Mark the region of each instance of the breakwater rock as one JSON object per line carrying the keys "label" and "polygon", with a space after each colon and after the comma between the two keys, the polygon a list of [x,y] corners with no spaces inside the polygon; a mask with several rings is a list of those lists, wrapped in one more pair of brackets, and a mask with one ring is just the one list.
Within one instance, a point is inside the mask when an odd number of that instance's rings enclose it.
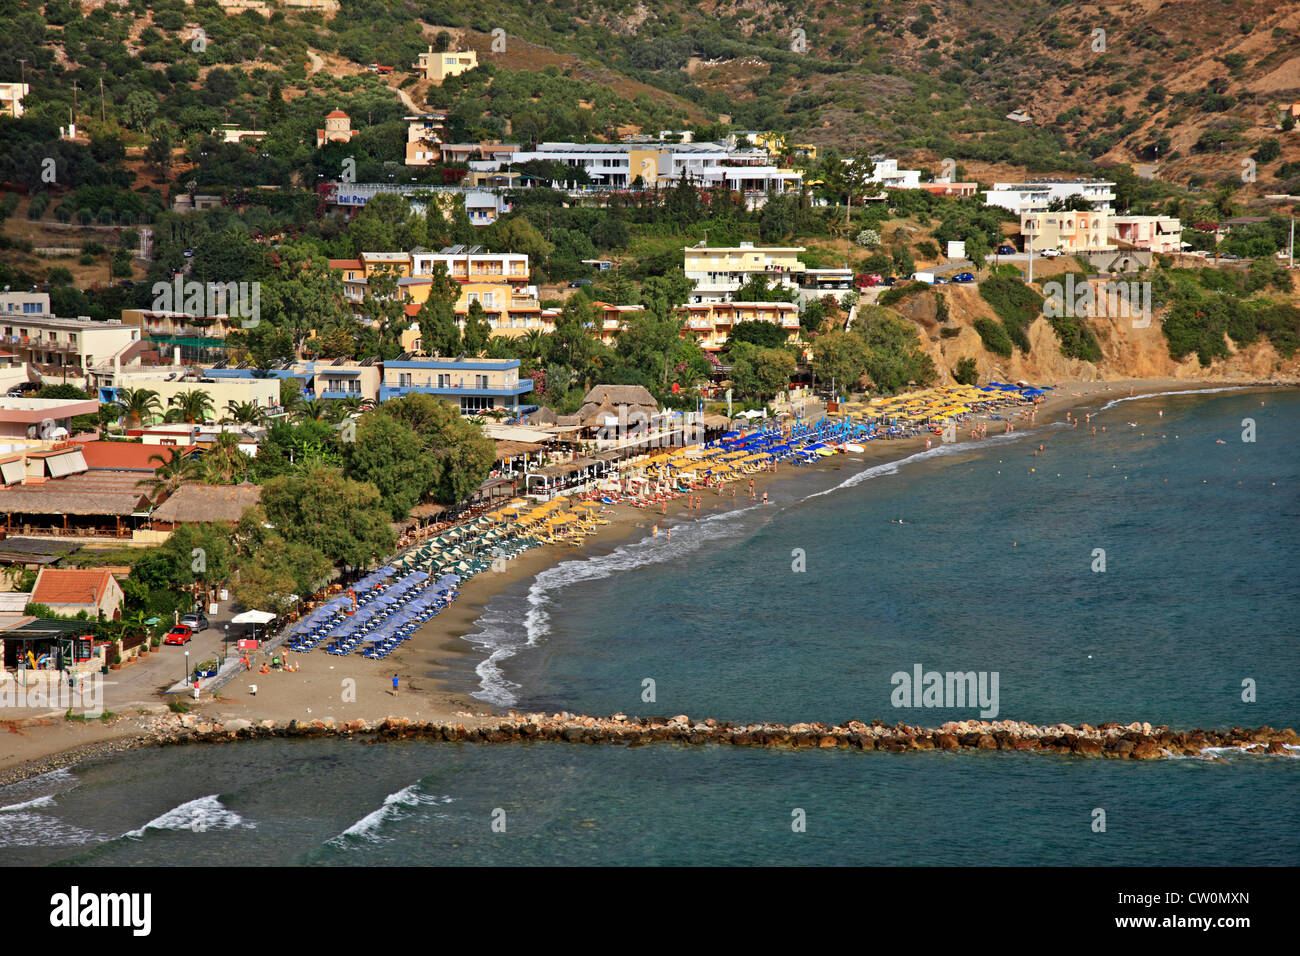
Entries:
{"label": "breakwater rock", "polygon": [[376,739],[415,739],[487,743],[538,741],[636,746],[660,743],[808,749],[837,748],[901,753],[928,750],[1004,750],[1139,760],[1213,755],[1219,747],[1256,753],[1300,756],[1300,738],[1293,729],[1277,730],[1271,728],[1177,731],[1147,723],[1086,725],[1038,725],[1008,720],[948,722],[937,728],[855,721],[837,725],[816,724],[730,723],[709,719],[697,721],[686,716],[638,718],[616,713],[609,717],[513,712],[463,723],[421,721],[397,716],[378,720],[251,721],[242,719],[219,722],[196,715],[170,715],[149,720],[143,742],[154,745],[269,738],[356,737]]}

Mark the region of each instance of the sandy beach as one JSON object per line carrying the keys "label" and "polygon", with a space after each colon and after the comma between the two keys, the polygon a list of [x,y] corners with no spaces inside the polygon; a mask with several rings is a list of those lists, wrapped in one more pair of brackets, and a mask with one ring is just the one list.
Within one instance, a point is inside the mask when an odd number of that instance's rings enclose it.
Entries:
{"label": "sandy beach", "polygon": [[[505,588],[527,581],[560,561],[606,553],[624,542],[645,537],[657,523],[662,528],[720,511],[749,506],[748,479],[728,484],[722,497],[713,489],[701,490],[702,509],[688,513],[685,497],[643,510],[624,503],[606,506],[601,516],[609,520],[597,533],[576,545],[546,545],[526,551],[499,571],[486,571],[466,581],[457,600],[425,625],[386,661],[372,661],[356,655],[338,657],[319,652],[288,655],[297,670],[260,674],[256,668],[227,684],[215,699],[204,698],[193,710],[202,720],[295,720],[374,721],[393,716],[425,721],[457,721],[468,726],[494,716],[491,707],[445,679],[450,665],[466,665],[474,647],[462,638],[471,632],[484,607]],[[146,719],[144,712],[119,715],[112,722],[68,722],[60,716],[1,721],[7,733],[0,734],[0,782],[68,765],[98,752],[134,745]],[[1067,410],[1093,410],[1118,397],[1231,386],[1170,379],[1059,384],[1037,407],[1031,424],[1029,407],[1009,409],[1017,432],[1030,432],[1063,420]],[[864,452],[851,456],[854,471],[901,459],[925,449],[925,436],[867,442]],[[790,475],[794,466],[780,466],[776,471],[753,474],[757,499],[774,478]],[[843,455],[809,468],[846,467]],[[970,425],[982,418],[958,427],[958,441],[970,441]],[[991,422],[988,437],[1002,433],[1003,422]],[[168,707],[160,701],[152,713],[165,713]]]}

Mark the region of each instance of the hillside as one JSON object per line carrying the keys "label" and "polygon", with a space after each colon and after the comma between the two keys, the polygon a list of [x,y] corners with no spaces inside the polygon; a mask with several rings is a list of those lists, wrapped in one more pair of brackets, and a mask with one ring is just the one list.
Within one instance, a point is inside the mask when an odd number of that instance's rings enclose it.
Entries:
{"label": "hillside", "polygon": [[1139,378],[1231,382],[1270,380],[1300,382],[1300,353],[1283,358],[1272,344],[1263,340],[1241,348],[1231,346],[1232,357],[1204,368],[1192,354],[1180,361],[1171,357],[1167,340],[1160,327],[1165,314],[1158,310],[1147,328],[1135,328],[1132,319],[1100,316],[1088,321],[1101,347],[1102,361],[1091,362],[1068,358],[1062,352],[1060,340],[1046,319],[1038,316],[1028,327],[1029,355],[1016,349],[1009,360],[988,352],[973,325],[979,318],[996,321],[997,315],[974,287],[946,286],[942,292],[949,309],[946,323],[936,322],[934,293],[926,293],[904,300],[894,309],[915,324],[924,350],[934,362],[943,383],[953,383],[952,372],[963,357],[975,358],[981,381],[1022,379],[1037,382],[1115,380]]}

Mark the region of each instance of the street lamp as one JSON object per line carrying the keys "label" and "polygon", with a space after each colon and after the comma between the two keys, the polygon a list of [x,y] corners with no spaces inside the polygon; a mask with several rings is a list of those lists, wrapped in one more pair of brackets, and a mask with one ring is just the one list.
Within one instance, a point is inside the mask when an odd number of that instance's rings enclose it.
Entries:
{"label": "street lamp", "polygon": [[190,653],[188,649],[184,651],[185,657],[185,678],[184,683],[188,684],[190,671],[189,668],[189,657]]}

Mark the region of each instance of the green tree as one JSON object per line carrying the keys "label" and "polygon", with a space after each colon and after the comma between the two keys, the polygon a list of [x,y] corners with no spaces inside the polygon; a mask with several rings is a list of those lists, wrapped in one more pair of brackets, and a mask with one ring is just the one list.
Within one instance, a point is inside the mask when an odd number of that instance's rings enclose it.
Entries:
{"label": "green tree", "polygon": [[439,262],[434,265],[428,297],[421,307],[416,317],[421,336],[422,349],[427,355],[446,356],[456,356],[461,350],[460,332],[456,323],[455,306],[461,295],[461,285],[449,275],[443,263]]}
{"label": "green tree", "polygon": [[381,403],[374,413],[388,415],[412,430],[419,439],[422,451],[418,459],[428,475],[427,492],[435,501],[446,504],[456,504],[468,498],[483,482],[495,460],[495,446],[484,436],[480,427],[462,417],[458,409],[445,401],[423,393],[413,393]]}
{"label": "green tree", "polygon": [[461,348],[471,356],[477,356],[481,354],[486,346],[492,330],[482,305],[476,300],[470,303],[465,321]]}
{"label": "green tree", "polygon": [[837,392],[843,394],[857,390],[859,382],[866,370],[868,362],[867,347],[862,337],[854,333],[839,331],[832,331],[817,337],[815,341],[812,367],[815,377],[825,383],[830,383]]}
{"label": "green tree", "polygon": [[972,357],[962,357],[953,372],[953,378],[957,383],[965,385],[978,385],[979,375],[976,360]]}
{"label": "green tree", "polygon": [[762,402],[767,402],[779,392],[787,388],[796,366],[794,357],[785,349],[764,349],[745,343],[741,343],[731,350],[732,369],[731,380],[741,394],[753,397]]}
{"label": "green tree", "polygon": [[433,475],[422,459],[423,448],[420,439],[409,426],[377,409],[362,415],[355,430],[355,441],[344,443],[344,457],[347,477],[361,482],[368,482],[377,488],[392,519],[399,520],[409,515],[411,508],[418,503],[429,489]]}
{"label": "green tree", "polygon": [[390,552],[394,546],[394,535],[388,523],[389,511],[383,506],[378,489],[374,485],[348,479],[338,470],[318,465],[302,473],[281,475],[262,485],[261,505],[269,522],[288,541],[310,546],[338,565],[350,568],[366,567]]}

